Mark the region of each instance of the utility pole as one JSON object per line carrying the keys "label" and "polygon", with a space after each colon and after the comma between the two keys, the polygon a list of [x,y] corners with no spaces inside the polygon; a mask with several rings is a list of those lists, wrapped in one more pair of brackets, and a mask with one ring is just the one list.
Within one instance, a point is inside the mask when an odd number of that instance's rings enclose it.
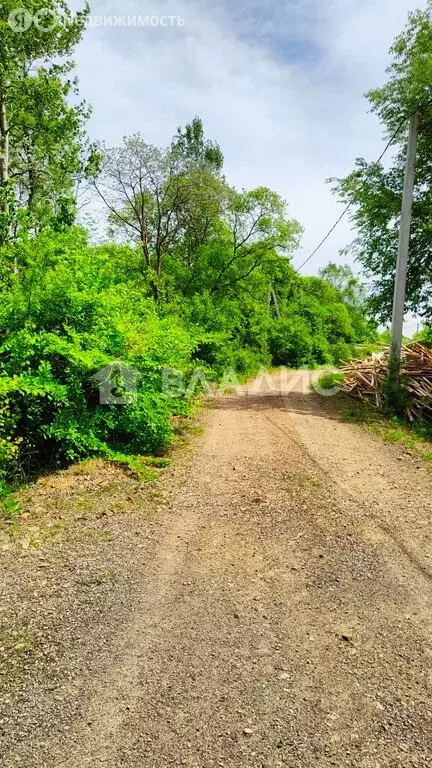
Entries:
{"label": "utility pole", "polygon": [[389,366],[389,377],[390,391],[393,396],[397,394],[399,387],[404,314],[408,260],[411,229],[412,208],[415,176],[416,155],[417,151],[419,115],[416,111],[411,118],[405,172],[398,251],[396,270],[393,306],[392,325],[392,335]]}
{"label": "utility pole", "polygon": [[276,312],[276,314],[279,321],[281,318],[281,314],[277,297],[276,293],[271,283],[269,286],[269,291],[268,306],[269,314],[271,314],[271,305],[273,300]]}
{"label": "utility pole", "polygon": [[281,315],[278,301],[276,293],[272,285],[271,288],[274,303],[278,320],[280,320],[281,319]]}

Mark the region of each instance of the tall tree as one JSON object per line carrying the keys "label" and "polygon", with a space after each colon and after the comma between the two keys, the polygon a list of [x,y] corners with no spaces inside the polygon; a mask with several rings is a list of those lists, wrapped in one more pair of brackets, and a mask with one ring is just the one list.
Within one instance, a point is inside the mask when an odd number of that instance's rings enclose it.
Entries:
{"label": "tall tree", "polygon": [[331,285],[339,294],[341,298],[347,305],[361,309],[365,309],[367,298],[367,293],[366,288],[348,264],[340,265],[330,262],[326,266],[319,270],[319,277]]}
{"label": "tall tree", "polygon": [[212,292],[228,291],[243,283],[251,274],[269,264],[277,263],[281,256],[287,256],[297,245],[302,229],[296,221],[288,218],[286,204],[278,194],[265,187],[260,187],[253,190],[239,192],[231,188],[228,198],[228,203],[223,222],[229,237],[225,237],[225,247],[216,249],[218,265],[213,277]]}
{"label": "tall tree", "polygon": [[144,265],[149,275],[157,280],[162,276],[166,259],[176,251],[177,258],[181,258],[192,267],[196,252],[209,236],[213,223],[221,213],[226,186],[214,171],[211,165],[189,156],[188,149],[161,149],[145,142],[139,133],[125,138],[121,147],[100,146],[102,161],[94,180],[95,188],[109,211],[109,221],[131,241],[139,243],[142,250]]}
{"label": "tall tree", "polygon": [[[88,112],[85,104],[71,105],[67,98],[76,93],[77,83],[72,74],[73,65],[69,57],[82,35],[88,13],[88,6],[74,15],[64,0],[27,0],[25,14],[21,19],[22,10],[17,12],[15,0],[6,0],[2,5],[2,18],[0,22],[0,205],[2,213],[1,229],[3,242],[17,229],[24,216],[28,216],[32,227],[40,226],[46,212],[58,219],[73,219],[73,179],[82,172],[87,159],[83,149],[85,142],[83,124]],[[38,23],[31,23],[34,17]]]}
{"label": "tall tree", "polygon": [[206,139],[204,133],[203,121],[196,115],[191,122],[186,125],[184,131],[180,126],[177,130],[177,133],[172,142],[171,150],[175,157],[178,157],[180,161],[192,161],[196,164],[203,165],[207,165],[212,171],[217,173],[222,170],[224,159],[220,146],[216,142]]}
{"label": "tall tree", "polygon": [[168,269],[169,276],[186,295],[201,291],[219,292],[237,290],[252,273],[270,263],[274,263],[296,246],[301,227],[287,217],[285,204],[277,194],[264,187],[250,191],[236,192],[207,163],[182,155],[184,162],[180,162],[179,154],[171,149],[163,150],[148,144],[137,134],[126,138],[122,146],[117,148],[102,147],[102,165],[100,174],[95,180],[95,186],[109,211],[109,221],[130,240],[139,244],[143,254],[143,262],[154,296],[158,298],[162,278]]}
{"label": "tall tree", "polygon": [[336,180],[335,189],[341,200],[354,204],[352,219],[358,229],[358,235],[351,247],[354,253],[372,279],[372,308],[384,322],[390,318],[394,283],[407,137],[407,128],[410,115],[417,110],[420,115],[420,131],[413,211],[412,232],[407,287],[407,309],[421,313],[431,321],[432,276],[432,61],[432,0],[428,0],[426,9],[411,13],[406,28],[396,39],[391,49],[392,61],[388,69],[389,80],[383,87],[373,90],[367,95],[372,109],[382,121],[387,136],[392,137],[397,154],[389,169],[381,163],[368,163],[363,159],[357,160],[355,170],[345,178]]}
{"label": "tall tree", "polygon": [[162,273],[165,255],[177,240],[182,228],[181,212],[185,201],[186,189],[177,172],[176,162],[169,152],[146,143],[139,133],[125,138],[122,146],[110,148],[101,145],[102,163],[99,174],[94,181],[95,187],[108,209],[110,223],[122,231],[128,239],[139,243],[142,249],[145,267],[159,277]]}

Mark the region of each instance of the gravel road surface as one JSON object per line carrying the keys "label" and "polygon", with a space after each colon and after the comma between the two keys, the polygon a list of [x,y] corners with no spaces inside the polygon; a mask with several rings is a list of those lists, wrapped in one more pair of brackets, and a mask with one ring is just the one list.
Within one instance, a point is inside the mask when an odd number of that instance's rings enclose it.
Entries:
{"label": "gravel road surface", "polygon": [[13,531],[0,531],[0,668],[3,674],[0,694],[1,766],[5,768],[166,768],[170,766],[242,768],[318,767],[395,768],[432,765],[432,475],[426,463],[354,425],[342,422],[331,400],[311,393],[299,376],[280,386],[276,376],[273,390],[226,396],[204,414],[205,429],[154,485],[144,487],[115,467],[96,466],[87,471],[71,470],[40,482],[27,496],[27,511]]}

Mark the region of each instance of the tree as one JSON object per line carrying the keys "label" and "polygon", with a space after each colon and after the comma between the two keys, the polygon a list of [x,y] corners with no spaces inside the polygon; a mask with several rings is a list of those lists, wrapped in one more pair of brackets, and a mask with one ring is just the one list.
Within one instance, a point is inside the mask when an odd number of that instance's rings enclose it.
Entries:
{"label": "tree", "polygon": [[122,146],[111,148],[101,146],[102,163],[99,175],[94,179],[95,188],[109,210],[109,222],[124,233],[129,240],[139,243],[143,254],[145,268],[159,278],[162,274],[165,256],[179,239],[184,225],[183,214],[187,198],[188,188],[184,178],[178,174],[176,160],[169,151],[160,149],[145,142],[139,133],[125,138]]}
{"label": "tree", "polygon": [[85,161],[82,151],[84,143],[83,123],[89,112],[84,104],[70,105],[67,98],[78,90],[76,80],[71,77],[72,63],[68,58],[81,37],[88,12],[88,6],[74,15],[63,0],[30,0],[26,4],[26,12],[30,18],[36,15],[39,24],[31,24],[26,30],[14,25],[20,21],[15,13],[16,3],[12,0],[7,0],[1,5],[4,18],[0,23],[0,204],[2,215],[0,230],[0,243],[7,241],[27,217],[31,226],[40,226],[47,212],[57,218],[73,219],[73,177],[82,172]]}
{"label": "tree", "polygon": [[205,139],[202,119],[196,116],[191,123],[187,124],[184,131],[179,126],[177,133],[172,142],[171,151],[175,157],[178,157],[180,162],[191,161],[196,164],[203,165],[207,165],[213,172],[217,173],[222,170],[224,159],[220,146],[215,142]]}
{"label": "tree", "polygon": [[205,139],[202,121],[197,117],[183,131],[179,128],[169,149],[162,149],[146,143],[139,133],[125,138],[121,147],[101,147],[102,162],[93,184],[109,211],[109,221],[130,240],[140,244],[148,274],[159,280],[164,270],[165,259],[176,251],[176,257],[192,268],[196,253],[210,235],[212,224],[222,212],[226,186],[218,174],[224,160],[218,144]]}
{"label": "tree", "polygon": [[391,49],[393,60],[388,69],[389,79],[384,86],[370,92],[368,96],[372,109],[379,117],[397,149],[396,157],[390,168],[386,169],[382,163],[368,163],[362,159],[357,160],[355,170],[345,178],[336,180],[335,190],[342,201],[353,204],[354,210],[352,217],[359,234],[351,247],[353,252],[372,279],[372,308],[383,322],[388,321],[391,315],[403,182],[409,116],[417,109],[420,115],[420,132],[413,211],[412,231],[407,286],[407,309],[431,318],[430,308],[432,293],[432,105],[431,97],[432,55],[432,0],[428,0],[427,8],[410,14],[406,28],[396,39]]}
{"label": "tree", "polygon": [[277,194],[263,187],[250,191],[239,192],[229,187],[212,165],[205,160],[205,143],[199,120],[198,143],[201,149],[195,145],[196,152],[189,151],[188,143],[165,150],[147,144],[139,134],[125,138],[122,146],[117,148],[102,147],[102,170],[93,183],[109,211],[109,221],[131,241],[139,244],[143,254],[143,265],[155,297],[159,298],[162,277],[170,278],[176,287],[187,295],[207,290],[213,293],[235,289],[257,270],[287,254],[296,246],[301,229],[298,223],[287,218],[286,205]]}
{"label": "tree", "polygon": [[373,341],[376,339],[377,325],[370,310],[366,287],[354,273],[350,265],[337,265],[331,262],[327,266],[320,270],[319,277],[332,287],[344,311],[348,313],[350,324],[352,328],[353,336],[357,342]]}
{"label": "tree", "polygon": [[349,305],[361,309],[365,309],[367,297],[367,292],[365,287],[354,273],[352,269],[349,265],[338,265],[330,261],[327,266],[319,270],[319,277],[331,285],[338,293],[343,301]]}
{"label": "tree", "polygon": [[233,289],[248,278],[251,274],[269,264],[275,264],[297,247],[302,229],[298,222],[287,217],[287,206],[278,194],[265,187],[260,187],[253,190],[239,192],[233,189],[230,190],[225,218],[225,247],[218,249],[219,264],[211,287],[212,292],[219,292]]}

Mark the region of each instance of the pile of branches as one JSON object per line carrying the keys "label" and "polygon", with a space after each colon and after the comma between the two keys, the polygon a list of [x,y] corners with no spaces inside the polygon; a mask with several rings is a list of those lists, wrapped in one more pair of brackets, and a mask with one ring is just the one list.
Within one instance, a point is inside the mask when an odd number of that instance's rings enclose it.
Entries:
{"label": "pile of branches", "polygon": [[[417,419],[432,420],[432,350],[418,343],[414,342],[402,347],[402,359],[400,375],[402,391],[405,397],[405,414],[411,422]],[[342,390],[372,404],[377,407],[381,407],[387,398],[388,386],[389,348],[375,354],[367,359],[355,359],[349,364],[344,365],[341,370],[344,376],[344,382]]]}

